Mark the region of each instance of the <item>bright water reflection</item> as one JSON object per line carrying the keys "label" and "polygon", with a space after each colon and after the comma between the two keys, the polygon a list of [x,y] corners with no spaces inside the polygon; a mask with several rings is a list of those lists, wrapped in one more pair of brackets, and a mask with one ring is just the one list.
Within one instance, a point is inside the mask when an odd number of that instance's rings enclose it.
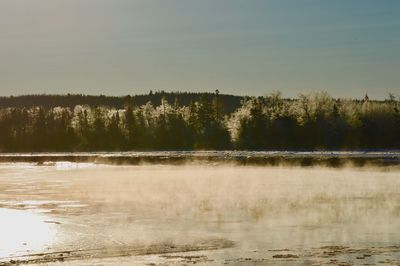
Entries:
{"label": "bright water reflection", "polygon": [[52,225],[46,222],[46,217],[39,213],[27,210],[17,210],[0,208],[0,257],[5,257],[17,255],[28,251],[31,252],[39,251],[52,243],[55,236],[55,231],[52,227]]}

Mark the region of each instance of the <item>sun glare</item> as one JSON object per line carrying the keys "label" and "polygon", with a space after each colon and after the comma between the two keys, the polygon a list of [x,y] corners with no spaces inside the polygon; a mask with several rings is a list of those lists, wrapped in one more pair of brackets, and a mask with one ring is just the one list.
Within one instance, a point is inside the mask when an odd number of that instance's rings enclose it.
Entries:
{"label": "sun glare", "polygon": [[24,252],[26,255],[26,251],[33,252],[41,250],[46,246],[52,243],[52,242],[55,237],[55,230],[51,229],[51,224],[46,223],[44,216],[33,211],[5,209],[0,209],[0,257],[17,256]]}

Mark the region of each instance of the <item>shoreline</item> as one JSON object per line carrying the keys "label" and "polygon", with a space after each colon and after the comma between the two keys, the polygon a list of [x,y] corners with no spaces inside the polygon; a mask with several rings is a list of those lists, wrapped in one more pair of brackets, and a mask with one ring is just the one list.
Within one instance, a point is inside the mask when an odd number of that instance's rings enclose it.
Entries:
{"label": "shoreline", "polygon": [[85,163],[120,165],[136,165],[149,163],[154,164],[167,164],[180,165],[194,163],[232,164],[243,165],[278,166],[315,166],[342,167],[350,165],[354,167],[373,166],[396,166],[400,165],[400,151],[305,151],[209,151],[139,151],[135,152],[61,152],[25,153],[0,153],[0,163],[36,163],[39,165],[49,162],[62,162]]}

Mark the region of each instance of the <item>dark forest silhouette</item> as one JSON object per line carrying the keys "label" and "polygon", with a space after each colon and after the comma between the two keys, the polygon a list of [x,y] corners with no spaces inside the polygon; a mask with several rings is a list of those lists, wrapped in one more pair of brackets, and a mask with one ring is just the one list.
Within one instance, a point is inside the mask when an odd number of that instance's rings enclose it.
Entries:
{"label": "dark forest silhouette", "polygon": [[[43,94],[41,95],[26,95],[11,97],[0,97],[0,108],[16,107],[23,108],[27,108],[40,106],[46,109],[57,107],[68,107],[72,109],[77,105],[86,105],[92,107],[101,106],[119,109],[124,108],[126,104],[126,96],[117,97],[117,96],[93,95],[73,94],[61,95],[49,95]],[[154,106],[160,105],[161,99],[164,99],[172,103],[176,101],[181,105],[186,106],[195,101],[199,101],[200,97],[205,97],[212,101],[214,93],[179,92],[150,91],[150,94],[137,95],[129,96],[136,106],[140,106],[150,102]],[[228,113],[235,111],[241,104],[243,97],[239,96],[220,94],[219,98],[224,107],[224,111]]]}
{"label": "dark forest silhouette", "polygon": [[366,97],[362,100],[335,99],[324,92],[301,95],[296,99],[283,99],[278,91],[265,97],[243,97],[227,95],[217,93],[170,93],[160,92],[137,96],[117,97],[75,95],[58,96],[45,95],[10,97],[0,97],[0,151],[5,152],[58,151],[105,151],[150,150],[235,149],[261,150],[365,149],[400,149],[400,101],[391,95],[387,101],[373,101]]}

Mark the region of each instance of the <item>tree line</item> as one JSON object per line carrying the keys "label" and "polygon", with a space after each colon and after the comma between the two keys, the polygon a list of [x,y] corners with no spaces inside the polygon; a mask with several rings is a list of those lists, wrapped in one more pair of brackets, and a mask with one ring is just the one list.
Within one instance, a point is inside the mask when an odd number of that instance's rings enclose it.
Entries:
{"label": "tree line", "polygon": [[362,100],[335,99],[323,91],[300,96],[295,99],[284,99],[278,91],[264,97],[246,97],[234,112],[226,112],[218,90],[212,97],[202,96],[186,105],[180,104],[177,98],[172,102],[163,97],[156,107],[151,101],[141,105],[136,104],[133,97],[125,97],[123,108],[117,108],[101,106],[77,105],[73,108],[67,107],[45,108],[41,106],[27,107],[9,107],[0,109],[0,151],[5,152],[60,151],[116,151],[139,150],[208,150],[213,149],[274,150],[355,149],[400,149],[400,100],[392,95],[386,101],[373,101],[366,97]]}
{"label": "tree line", "polygon": [[[26,108],[40,106],[47,110],[48,109],[56,107],[68,107],[72,109],[78,105],[83,105],[91,107],[101,106],[119,109],[124,108],[126,103],[126,96],[87,95],[81,94],[51,95],[45,94],[41,94],[37,95],[26,95],[3,97],[0,96],[0,108],[7,108],[11,107]],[[129,96],[136,105],[140,106],[150,102],[154,106],[160,105],[161,98],[173,103],[176,99],[180,105],[185,106],[189,105],[193,101],[198,101],[202,96],[212,100],[215,94],[207,92],[176,92],[154,91],[150,90],[149,94],[144,94]],[[240,105],[243,97],[234,95],[220,94],[219,98],[224,107],[225,113],[230,113],[236,110]]]}

